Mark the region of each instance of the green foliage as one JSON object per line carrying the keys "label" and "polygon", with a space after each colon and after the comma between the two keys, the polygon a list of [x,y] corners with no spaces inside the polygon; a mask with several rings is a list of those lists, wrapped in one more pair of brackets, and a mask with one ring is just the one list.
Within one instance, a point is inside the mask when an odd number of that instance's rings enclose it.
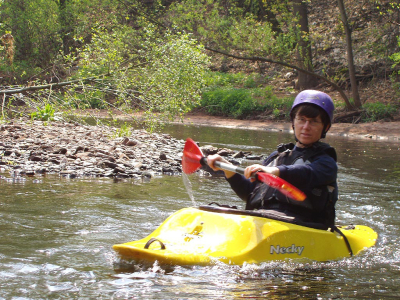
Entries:
{"label": "green foliage", "polygon": [[[88,0],[60,2],[51,0],[33,0],[29,3],[25,0],[18,0],[18,4],[11,1],[5,1],[6,5],[0,12],[8,27],[16,26],[15,34],[19,51],[32,50],[32,53],[18,52],[18,58],[12,67],[1,64],[0,69],[1,75],[5,75],[17,82],[26,81],[36,74],[44,74],[43,69],[47,65],[57,61],[58,68],[51,68],[51,78],[46,78],[47,81],[59,80],[66,81],[65,75],[70,73],[71,79],[82,79],[82,81],[63,89],[47,91],[47,95],[42,94],[48,103],[61,110],[73,113],[73,109],[116,109],[126,113],[139,110],[144,112],[143,119],[151,129],[162,123],[182,116],[200,102],[201,90],[204,84],[204,72],[208,69],[209,59],[202,46],[188,34],[158,30],[144,18],[134,14],[122,18],[117,4],[110,0]],[[29,107],[40,107],[43,99],[30,99]],[[45,118],[45,109],[40,109],[31,116],[37,118]],[[53,36],[55,48],[43,47],[50,43],[46,36]],[[134,9],[141,9],[140,2],[132,2]],[[23,22],[30,23],[20,31]],[[43,38],[44,44],[38,43],[37,38]],[[57,72],[63,73],[64,78],[59,78]],[[19,72],[19,77],[15,77],[15,71]],[[16,18],[18,14],[22,15],[20,20]],[[33,36],[27,35],[25,31],[29,31]],[[46,64],[42,63],[41,58],[46,60]]]}
{"label": "green foliage", "polygon": [[129,137],[131,135],[132,131],[132,126],[126,122],[120,126],[117,130],[115,134],[115,137]]}
{"label": "green foliage", "polygon": [[[169,7],[165,17],[168,21],[172,22],[175,26],[193,33],[197,39],[209,45],[218,45],[213,48],[229,50],[232,49],[245,49],[246,53],[258,55],[268,55],[268,57],[283,57],[290,59],[294,49],[295,35],[293,31],[287,30],[278,34],[273,31],[271,23],[266,20],[260,21],[257,15],[251,12],[259,12],[260,8],[258,2],[257,7],[247,6],[244,1],[239,2],[233,1],[229,2],[211,1],[185,0],[187,1],[174,1]],[[290,28],[293,17],[281,19],[273,19],[280,24],[286,28]],[[281,11],[285,6],[279,6],[268,3],[273,8]]]}
{"label": "green foliage", "polygon": [[42,68],[38,67],[32,66],[30,62],[26,60],[17,60],[11,65],[4,63],[0,63],[0,74],[4,76],[6,80],[11,83],[22,84],[28,82],[31,78],[35,78],[35,76],[43,71]]}
{"label": "green foliage", "polygon": [[31,118],[31,119],[35,120],[48,121],[53,121],[55,118],[55,110],[52,104],[47,104],[43,107],[45,108],[37,108],[37,111],[34,112],[30,114]]}
{"label": "green foliage", "polygon": [[[0,37],[5,33],[11,33],[15,40],[15,54],[13,66],[5,66],[0,63],[1,67],[0,71],[3,78],[10,84],[20,84],[34,78],[46,79],[50,81],[59,80],[67,75],[60,54],[68,54],[89,41],[93,24],[101,25],[114,26],[118,10],[117,4],[111,0],[81,0],[77,1],[71,0],[60,1],[48,0],[2,0],[0,11]],[[82,39],[74,39],[74,35],[79,37]]]}
{"label": "green foliage", "polygon": [[82,110],[89,109],[104,109],[108,108],[108,104],[105,99],[106,95],[102,90],[94,89],[89,86],[71,86],[65,93],[60,94],[58,99],[57,104],[65,109],[78,109]]}
{"label": "green foliage", "polygon": [[270,86],[268,86],[261,90],[263,94],[258,97],[263,97],[266,104],[267,110],[272,111],[272,113],[275,119],[283,119],[287,121],[291,119],[290,118],[289,114],[293,103],[294,98],[292,97],[279,97],[273,94],[272,89]]}
{"label": "green foliage", "polygon": [[[106,29],[101,27],[97,29],[94,27],[92,34],[92,41],[84,46],[78,53],[79,57],[79,71],[73,76],[77,78],[84,78],[102,75],[109,75],[120,70],[122,68],[122,64],[128,59],[129,60],[135,58],[130,55],[128,40],[133,36],[133,30],[125,26],[111,32]],[[70,55],[65,57],[71,61],[78,59]],[[128,64],[124,67],[130,67],[132,63]]]}
{"label": "green foliage", "polygon": [[392,66],[393,68],[397,66],[400,62],[400,52],[397,52],[393,54],[390,56],[390,60],[391,58],[394,62],[394,64]]}
{"label": "green foliage", "polygon": [[[257,74],[207,72],[209,60],[200,42],[214,48],[224,50],[243,56],[261,56],[283,62],[296,64],[294,52],[298,46],[296,42],[301,37],[313,43],[316,56],[326,56],[334,40],[330,34],[318,36],[313,35],[313,26],[326,26],[320,22],[310,23],[311,35],[306,37],[295,24],[298,20],[292,15],[292,1],[220,1],[200,0],[166,1],[158,0],[147,2],[132,0],[123,1],[103,0],[0,0],[0,34],[11,33],[15,39],[15,59],[13,65],[6,65],[4,57],[5,47],[0,43],[0,75],[3,85],[12,85],[18,83],[30,84],[36,78],[45,83],[81,78],[94,78],[89,82],[83,81],[70,87],[43,93],[35,92],[30,107],[42,107],[43,99],[56,110],[91,109],[114,109],[126,113],[139,110],[144,112],[143,118],[152,129],[160,122],[166,122],[182,115],[200,103],[211,112],[238,117],[244,117],[266,111],[276,118],[286,118],[292,99],[278,99],[272,92],[265,77]],[[367,51],[371,57],[387,60],[390,51],[388,46],[393,44],[392,35],[387,34],[395,26],[395,22],[386,22],[385,26],[366,26],[371,38],[358,49],[359,53]],[[371,120],[392,114],[393,108],[377,106],[365,109],[367,118]],[[324,69],[330,78],[339,82],[348,74],[346,69],[331,71],[331,61]],[[398,14],[398,6],[389,2],[378,9],[389,18]],[[400,61],[400,53],[395,53],[390,56],[396,67]],[[44,118],[46,107],[35,112],[35,118]],[[171,31],[153,24],[171,24]],[[362,30],[355,19],[353,23],[355,32]]]}
{"label": "green foliage", "polygon": [[153,56],[151,64],[141,68],[136,80],[141,84],[138,86],[140,93],[145,93],[146,105],[146,113],[158,112],[157,120],[172,120],[176,117],[183,117],[183,115],[199,104],[201,97],[201,89],[204,85],[204,74],[208,67],[208,57],[204,54],[202,46],[198,45],[195,40],[191,39],[186,35],[175,37],[169,35],[164,37],[165,43],[159,43],[152,51]]}
{"label": "green foliage", "polygon": [[206,109],[207,112],[213,115],[224,115],[234,117],[242,118],[254,113],[255,111],[259,111],[264,109],[264,107],[258,104],[256,100],[252,98],[250,92],[246,89],[229,89],[218,88],[203,92],[201,106]]}
{"label": "green foliage", "polygon": [[[400,52],[395,52],[397,53],[394,53],[390,56],[389,57],[394,63],[393,62],[392,68],[394,68],[398,65],[400,64]],[[400,46],[400,37],[397,37],[397,41],[399,46]],[[400,74],[400,71],[397,71],[397,74]]]}
{"label": "green foliage", "polygon": [[389,104],[385,105],[386,104],[379,102],[375,102],[377,103],[364,103],[363,107],[365,111],[363,114],[364,118],[362,119],[366,122],[372,122],[385,119],[391,119],[393,115],[397,112],[399,108],[393,105]]}
{"label": "green foliage", "polygon": [[248,74],[240,73],[242,72],[234,73],[212,72],[207,72],[205,79],[205,85],[208,87],[240,86],[248,88],[255,88],[262,85],[266,84],[266,79],[261,75],[257,73]]}
{"label": "green foliage", "polygon": [[219,86],[224,87],[222,86],[238,85],[243,79],[243,74],[241,73],[232,73],[212,72],[208,72],[206,73],[205,82],[206,86],[211,87],[215,86],[215,87]]}
{"label": "green foliage", "polygon": [[210,72],[207,76],[207,83],[208,87],[203,91],[201,105],[207,112],[213,115],[222,115],[237,118],[244,118],[261,114],[265,111],[271,111],[275,119],[287,119],[293,100],[292,98],[279,98],[273,94],[271,86],[267,86],[264,78],[257,74],[246,75],[241,73],[231,74],[230,73]]}
{"label": "green foliage", "polygon": [[[79,53],[79,70],[74,76],[78,78],[96,77],[97,79],[79,89],[74,89],[64,95],[64,102],[75,103],[79,106],[90,104],[90,108],[106,108],[103,106],[110,106],[124,111],[139,110],[143,112],[143,117],[145,122],[151,130],[160,125],[183,115],[198,104],[200,100],[201,90],[204,84],[204,75],[208,67],[209,60],[208,56],[204,54],[203,47],[187,34],[166,32],[161,35],[155,27],[150,25],[142,30],[142,35],[138,35],[135,30],[127,26],[120,26],[112,31],[101,28],[94,30],[91,43],[86,45]],[[67,58],[73,62],[76,58],[71,55]],[[95,104],[92,99],[98,99]],[[97,91],[97,95],[93,95],[94,91]],[[86,101],[81,101],[82,96]],[[79,96],[83,91],[84,95]]]}
{"label": "green foliage", "polygon": [[5,26],[11,33],[15,40],[15,60],[27,60],[34,65],[47,65],[58,52],[61,42],[58,33],[60,29],[57,14],[58,10],[56,2],[51,0],[40,0],[28,1],[24,0],[12,1],[8,0],[3,2],[1,8],[1,19]]}

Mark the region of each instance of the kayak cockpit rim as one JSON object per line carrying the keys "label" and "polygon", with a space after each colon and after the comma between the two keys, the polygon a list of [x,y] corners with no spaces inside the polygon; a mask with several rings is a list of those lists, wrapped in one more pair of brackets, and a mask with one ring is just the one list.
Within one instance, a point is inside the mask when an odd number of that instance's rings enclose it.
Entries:
{"label": "kayak cockpit rim", "polygon": [[226,206],[201,205],[197,208],[200,210],[212,212],[230,214],[241,215],[245,215],[258,217],[265,218],[289,223],[297,225],[311,228],[315,229],[326,230],[328,229],[325,224],[312,222],[308,222],[301,219],[300,217],[293,214],[289,214],[285,212],[277,210],[260,209],[258,210],[244,210]]}

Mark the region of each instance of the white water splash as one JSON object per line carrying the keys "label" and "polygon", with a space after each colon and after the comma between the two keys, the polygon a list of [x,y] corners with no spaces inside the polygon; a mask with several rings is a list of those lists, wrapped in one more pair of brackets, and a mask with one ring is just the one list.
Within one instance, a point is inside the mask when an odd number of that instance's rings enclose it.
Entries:
{"label": "white water splash", "polygon": [[182,174],[183,182],[184,184],[190,199],[191,199],[193,206],[196,207],[197,205],[194,198],[193,194],[192,185],[187,174],[183,173]]}

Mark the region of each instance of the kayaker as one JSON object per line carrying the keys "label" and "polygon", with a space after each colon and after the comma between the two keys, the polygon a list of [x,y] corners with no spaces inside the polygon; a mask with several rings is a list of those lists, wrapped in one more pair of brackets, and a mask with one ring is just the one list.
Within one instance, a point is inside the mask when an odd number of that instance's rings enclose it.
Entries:
{"label": "kayaker", "polygon": [[[329,145],[319,140],[325,137],[332,124],[334,105],[330,96],[325,93],[314,90],[304,90],[296,96],[290,112],[290,116],[294,133],[295,143],[282,144],[260,164],[249,165],[245,170],[244,176],[239,174],[224,170],[227,181],[239,197],[246,202],[246,210],[263,209],[271,209],[299,218],[305,222],[322,223],[324,228],[332,228],[335,220],[335,204],[338,197],[336,151]],[[267,172],[280,177],[303,191],[307,197],[303,202],[296,201],[287,197],[278,191],[261,182],[256,181],[249,177],[256,172]],[[218,155],[211,155],[207,157],[207,164],[215,171],[221,170],[213,166],[216,160],[230,163]]]}

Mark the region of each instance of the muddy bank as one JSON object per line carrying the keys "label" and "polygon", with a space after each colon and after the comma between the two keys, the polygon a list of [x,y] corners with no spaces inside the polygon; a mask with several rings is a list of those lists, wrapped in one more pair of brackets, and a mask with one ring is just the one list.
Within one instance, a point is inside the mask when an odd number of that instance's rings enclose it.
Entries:
{"label": "muddy bank", "polygon": [[[341,136],[348,138],[365,139],[372,139],[377,140],[399,142],[400,140],[400,122],[375,122],[371,123],[352,124],[348,123],[334,123],[328,134],[332,135]],[[186,114],[183,124],[202,126],[210,126],[255,130],[263,130],[275,132],[279,131],[286,132],[292,132],[291,124],[286,122],[263,121],[257,120],[241,120],[197,114]]]}

